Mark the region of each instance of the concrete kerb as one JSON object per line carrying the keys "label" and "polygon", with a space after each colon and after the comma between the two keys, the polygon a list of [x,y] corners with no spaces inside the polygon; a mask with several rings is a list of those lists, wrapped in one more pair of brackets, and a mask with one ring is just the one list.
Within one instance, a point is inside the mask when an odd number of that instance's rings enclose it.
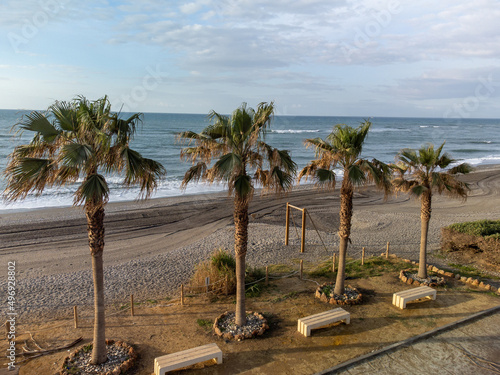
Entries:
{"label": "concrete kerb", "polygon": [[363,355],[352,359],[333,367],[317,373],[314,375],[331,375],[348,369],[364,362],[385,354],[396,351],[404,347],[406,347],[414,343],[431,337],[438,334],[457,328],[457,327],[471,323],[476,320],[500,311],[500,305],[494,307],[474,314],[470,316],[448,324],[444,326],[436,328],[430,331],[387,346],[383,348]]}

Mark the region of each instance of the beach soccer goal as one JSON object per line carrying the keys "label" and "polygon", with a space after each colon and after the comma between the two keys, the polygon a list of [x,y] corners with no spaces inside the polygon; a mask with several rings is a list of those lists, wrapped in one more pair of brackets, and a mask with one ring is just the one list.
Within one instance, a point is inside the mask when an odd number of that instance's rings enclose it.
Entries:
{"label": "beach soccer goal", "polygon": [[[300,208],[296,206],[292,205],[287,201],[286,208],[286,224],[285,241],[285,245],[288,246],[289,240],[289,235],[290,217],[292,218],[293,224],[297,234],[297,237],[300,237],[301,241],[301,253],[303,253],[305,249],[306,222],[306,216],[309,215],[309,219],[313,226],[325,250],[325,251],[329,252],[311,216],[308,211],[304,208]],[[296,224],[291,209],[294,209],[302,212],[302,217],[301,236],[299,236]]]}
{"label": "beach soccer goal", "polygon": [[[300,208],[292,205],[287,202],[286,205],[286,226],[285,241],[285,245],[288,246],[289,238],[289,230],[290,218],[291,216],[295,228],[297,232],[297,227],[294,219],[293,214],[290,209],[294,209],[302,212],[302,220],[301,237],[300,235],[301,241],[301,253],[303,253],[305,248],[305,244],[306,222],[306,215],[307,213],[305,208]],[[298,237],[298,231],[297,234]]]}

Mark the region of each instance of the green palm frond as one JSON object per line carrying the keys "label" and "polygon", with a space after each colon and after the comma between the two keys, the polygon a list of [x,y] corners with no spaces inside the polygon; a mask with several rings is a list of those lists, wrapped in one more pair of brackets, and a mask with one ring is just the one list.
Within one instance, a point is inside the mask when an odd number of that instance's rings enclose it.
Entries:
{"label": "green palm frond", "polygon": [[449,172],[450,174],[455,175],[462,174],[466,174],[472,172],[473,170],[472,166],[466,163],[462,163],[460,164],[455,166],[450,169]]}
{"label": "green palm frond", "polygon": [[397,160],[401,163],[400,164],[410,168],[412,168],[420,164],[419,162],[419,158],[415,150],[407,148],[400,151],[397,156]]}
{"label": "green palm frond", "polygon": [[234,192],[240,197],[244,200],[250,199],[253,194],[253,186],[250,177],[247,175],[239,175],[234,178],[233,184],[228,185],[230,194]]}
{"label": "green palm frond", "polygon": [[215,164],[213,168],[216,175],[222,180],[229,181],[234,174],[238,173],[244,169],[244,165],[243,165],[241,156],[234,153],[229,153],[220,157],[218,161]]}
{"label": "green palm frond", "polygon": [[324,140],[318,137],[319,138],[310,139],[306,139],[304,142],[306,146],[306,148],[311,146],[315,148],[315,155],[318,156],[322,154],[323,153],[334,153],[335,151],[334,147],[331,144]]}
{"label": "green palm frond", "polygon": [[317,185],[323,187],[334,189],[336,184],[336,175],[334,171],[333,170],[318,168],[316,172]]}
{"label": "green palm frond", "polygon": [[112,114],[109,120],[105,122],[104,128],[111,134],[116,134],[117,139],[120,144],[126,144],[132,140],[137,130],[137,126],[142,123],[143,119],[143,113],[136,113],[125,119],[121,119],[118,114]]}
{"label": "green palm frond", "polygon": [[272,189],[278,193],[283,191],[287,191],[291,189],[293,184],[293,176],[277,166],[272,169],[270,174],[271,178],[268,185],[270,189]]}
{"label": "green palm frond", "polygon": [[398,164],[394,169],[398,177],[393,180],[394,187],[400,191],[407,191],[411,194],[419,197],[425,192],[434,190],[439,194],[444,193],[452,197],[457,197],[465,199],[469,190],[468,185],[458,180],[457,175],[468,173],[473,169],[467,164],[461,164],[445,170],[451,165],[457,162],[448,153],[443,153],[444,141],[436,150],[432,144],[425,144],[419,150],[408,149],[404,149],[399,152],[397,156]]}
{"label": "green palm frond", "polygon": [[37,133],[39,133],[45,142],[53,142],[56,137],[60,134],[60,131],[54,127],[54,125],[50,122],[46,116],[39,112],[34,111],[24,117],[22,121],[16,125],[21,129],[31,131]]}
{"label": "green palm frond", "polygon": [[98,174],[91,174],[86,177],[75,193],[74,204],[77,205],[83,204],[88,205],[95,207],[104,205],[108,201],[109,195],[109,188],[105,179],[102,175]]}
{"label": "green palm frond", "polygon": [[[8,181],[4,194],[6,199],[13,200],[25,197],[30,192],[38,194],[47,186],[58,186],[77,181],[81,177],[84,181],[75,194],[74,203],[102,204],[106,202],[108,193],[106,181],[100,172],[111,173],[125,171],[124,181],[125,185],[138,184],[141,188],[141,193],[145,196],[149,196],[166,170],[159,163],[145,158],[128,148],[128,143],[132,137],[141,118],[141,114],[135,114],[124,120],[111,111],[111,104],[106,96],[95,101],[88,100],[81,95],[70,102],[55,102],[45,114],[33,112],[23,118],[16,126],[21,130],[28,130],[34,132],[33,138],[29,144],[16,147],[10,156],[9,163],[5,171]],[[92,197],[92,190],[98,195]]]}
{"label": "green palm frond", "polygon": [[352,184],[355,185],[362,185],[366,182],[367,178],[366,174],[360,166],[355,164],[353,164],[349,166],[347,170],[348,174],[347,176],[344,176],[344,178],[349,178]]}
{"label": "green palm frond", "polygon": [[71,132],[76,130],[74,129],[77,125],[77,114],[74,108],[71,104],[72,103],[56,101],[54,105],[50,106],[49,109],[56,119],[58,124],[62,130]]}
{"label": "green palm frond", "polygon": [[76,143],[70,143],[62,146],[60,152],[60,159],[64,165],[70,167],[77,168],[83,165],[93,156],[94,152],[92,148],[88,145]]}
{"label": "green palm frond", "polygon": [[[188,131],[179,134],[178,138],[185,141],[193,142],[194,146],[186,147],[181,150],[181,158],[190,160],[194,166],[189,169],[184,178],[183,186],[193,180],[203,179],[210,182],[218,180],[227,183],[230,193],[234,192],[244,198],[251,197],[253,190],[252,178],[248,175],[247,170],[253,172],[253,180],[262,184],[263,188],[290,188],[289,175],[293,176],[297,167],[290,156],[288,151],[278,150],[266,144],[262,141],[265,129],[269,126],[274,112],[274,103],[263,103],[255,110],[243,103],[229,116],[222,115],[214,111],[210,112],[208,116],[211,123],[200,133]],[[218,158],[210,169],[208,166],[212,160]]]}
{"label": "green palm frond", "polygon": [[413,195],[417,197],[419,197],[425,192],[429,190],[428,188],[422,185],[415,185],[410,188],[409,192]]}

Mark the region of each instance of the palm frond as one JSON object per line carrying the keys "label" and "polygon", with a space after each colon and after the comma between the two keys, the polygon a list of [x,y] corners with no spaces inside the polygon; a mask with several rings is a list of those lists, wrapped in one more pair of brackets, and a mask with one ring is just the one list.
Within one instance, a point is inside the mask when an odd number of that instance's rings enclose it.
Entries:
{"label": "palm frond", "polygon": [[271,176],[268,186],[269,189],[273,189],[277,193],[289,191],[293,185],[293,175],[276,166],[272,170],[270,174]]}
{"label": "palm frond", "polygon": [[12,159],[8,165],[5,172],[8,180],[4,195],[7,200],[14,201],[25,197],[31,192],[37,195],[41,194],[46,185],[50,185],[53,181],[54,164],[52,160],[36,158],[20,158],[16,159]]}
{"label": "palm frond", "polygon": [[460,164],[455,166],[448,171],[448,173],[453,175],[460,174],[466,174],[471,172],[474,170],[472,166],[467,163],[462,163]]}
{"label": "palm frond", "polygon": [[76,143],[70,143],[62,146],[59,157],[63,164],[69,167],[78,168],[83,167],[86,163],[93,155],[94,151],[89,145]]}
{"label": "palm frond", "polygon": [[124,183],[127,185],[139,184],[141,188],[141,193],[145,193],[145,197],[148,197],[156,187],[160,179],[166,172],[163,166],[159,163],[147,158],[143,158],[140,153],[125,146],[122,150],[122,157],[125,162],[125,178]]}
{"label": "palm frond", "polygon": [[242,198],[244,200],[249,200],[253,194],[253,188],[250,177],[247,175],[236,175],[231,184],[228,185],[230,194],[234,192],[237,196]]}
{"label": "palm frond", "polygon": [[109,196],[109,188],[105,179],[102,175],[96,173],[87,176],[82,183],[78,188],[75,194],[74,203],[76,205],[80,205],[82,204],[94,206],[101,206],[108,202]]}
{"label": "palm frond", "polygon": [[194,165],[188,169],[184,176],[181,186],[182,190],[186,188],[188,183],[192,181],[198,182],[206,173],[207,171],[207,167],[206,163],[202,162],[201,162]]}
{"label": "palm frond", "polygon": [[214,169],[215,173],[220,179],[228,181],[231,177],[233,175],[244,169],[241,156],[234,153],[229,153],[220,157],[218,161],[214,165]]}
{"label": "palm frond", "polygon": [[134,184],[139,184],[140,188],[140,194],[138,198],[149,198],[152,194],[157,188],[160,181],[161,181],[162,177],[166,175],[166,171],[162,164],[154,160],[147,158],[142,158],[141,167],[141,174],[136,177]]}
{"label": "palm frond", "polygon": [[336,175],[334,171],[332,170],[320,168],[316,170],[316,174],[317,186],[328,188],[333,190],[335,188],[336,184]]}
{"label": "palm frond", "polygon": [[414,185],[410,188],[409,192],[413,195],[417,197],[419,197],[425,192],[429,190],[428,188],[422,185],[418,184],[419,185]]}
{"label": "palm frond", "polygon": [[54,127],[54,125],[50,122],[46,116],[41,113],[37,111],[34,111],[29,114],[24,116],[22,120],[17,125],[20,129],[31,131],[40,134],[45,142],[53,142],[55,138],[59,135],[60,131]]}
{"label": "palm frond", "polygon": [[347,169],[347,175],[348,176],[344,175],[344,178],[349,178],[352,184],[355,185],[361,185],[365,183],[367,179],[366,175],[362,168],[359,165],[353,164]]}
{"label": "palm frond", "polygon": [[65,102],[56,101],[54,105],[50,106],[49,109],[55,117],[58,124],[62,130],[71,132],[75,131],[76,124],[77,120],[77,111],[71,103]]}

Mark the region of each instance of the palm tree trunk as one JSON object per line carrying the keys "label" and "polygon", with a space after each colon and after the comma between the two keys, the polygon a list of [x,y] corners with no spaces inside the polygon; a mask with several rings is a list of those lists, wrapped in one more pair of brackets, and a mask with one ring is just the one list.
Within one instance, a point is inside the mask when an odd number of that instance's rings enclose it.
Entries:
{"label": "palm tree trunk", "polygon": [[240,197],[239,197],[237,193],[234,202],[234,214],[235,236],[236,273],[236,306],[235,323],[239,326],[244,326],[246,323],[245,296],[245,259],[247,250],[248,234],[248,202]]}
{"label": "palm tree trunk", "polygon": [[420,247],[419,264],[418,277],[423,279],[427,278],[427,262],[426,258],[427,252],[427,242],[429,223],[431,215],[431,198],[432,196],[430,190],[423,194],[421,198],[421,234]]}
{"label": "palm tree trunk", "polygon": [[107,361],[107,352],[105,340],[105,317],[104,294],[103,254],[104,244],[104,209],[102,206],[96,207],[91,207],[86,205],[87,228],[89,241],[89,246],[92,258],[92,264],[94,291],[94,308],[95,316],[94,325],[93,348],[91,360],[91,364],[99,364]]}
{"label": "palm tree trunk", "polygon": [[351,227],[351,223],[353,208],[353,185],[347,177],[347,171],[344,171],[344,178],[342,184],[340,198],[341,198],[340,211],[340,216],[339,235],[340,239],[339,244],[339,262],[336,281],[334,291],[335,294],[344,294],[345,290],[345,284],[344,286],[345,276],[346,255]]}

